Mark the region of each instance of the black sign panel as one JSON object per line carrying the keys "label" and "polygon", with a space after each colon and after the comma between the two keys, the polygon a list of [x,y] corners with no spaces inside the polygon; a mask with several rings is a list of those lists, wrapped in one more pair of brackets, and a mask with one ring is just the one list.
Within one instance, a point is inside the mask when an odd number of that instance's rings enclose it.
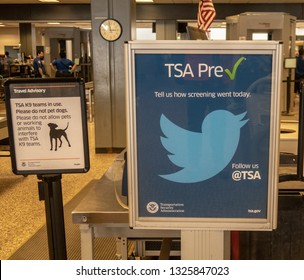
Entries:
{"label": "black sign panel", "polygon": [[14,79],[8,80],[5,84],[6,104],[12,161],[12,169],[15,174],[39,174],[62,173],[72,173],[87,172],[89,169],[89,154],[87,128],[86,113],[86,106],[84,84],[83,80],[71,78],[65,79],[55,78],[57,79]]}

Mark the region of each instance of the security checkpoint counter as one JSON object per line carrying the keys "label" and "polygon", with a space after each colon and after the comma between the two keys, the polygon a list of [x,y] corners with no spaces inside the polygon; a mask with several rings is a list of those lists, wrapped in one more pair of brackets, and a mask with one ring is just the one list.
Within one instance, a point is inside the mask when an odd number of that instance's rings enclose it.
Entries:
{"label": "security checkpoint counter", "polygon": [[0,115],[0,140],[7,138],[8,136],[7,120],[5,115]]}
{"label": "security checkpoint counter", "polygon": [[[121,197],[122,178],[124,162],[123,153],[121,153],[101,179],[94,184],[89,192],[72,212],[72,222],[79,225],[81,237],[81,258],[85,260],[89,260],[94,258],[94,238],[101,237],[117,237],[117,255],[118,259],[128,259],[128,239],[142,240],[155,239],[162,239],[163,242],[175,238],[180,238],[181,233],[177,230],[162,230],[140,229],[131,229],[129,226],[129,212],[126,205],[126,197]],[[166,251],[163,255],[167,255]]]}
{"label": "security checkpoint counter", "polygon": [[[9,137],[8,134],[7,120],[6,115],[2,114],[0,114],[0,141],[8,138]],[[10,148],[8,144],[6,143],[1,142],[0,147],[0,157],[3,156],[9,156],[10,154]]]}

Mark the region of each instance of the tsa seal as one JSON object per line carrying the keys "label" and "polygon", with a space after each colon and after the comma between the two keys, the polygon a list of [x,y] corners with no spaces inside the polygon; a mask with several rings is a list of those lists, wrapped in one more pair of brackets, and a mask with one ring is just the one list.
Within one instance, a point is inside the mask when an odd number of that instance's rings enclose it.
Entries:
{"label": "tsa seal", "polygon": [[146,208],[148,212],[153,214],[157,212],[158,212],[159,208],[159,205],[155,202],[149,202],[146,207]]}

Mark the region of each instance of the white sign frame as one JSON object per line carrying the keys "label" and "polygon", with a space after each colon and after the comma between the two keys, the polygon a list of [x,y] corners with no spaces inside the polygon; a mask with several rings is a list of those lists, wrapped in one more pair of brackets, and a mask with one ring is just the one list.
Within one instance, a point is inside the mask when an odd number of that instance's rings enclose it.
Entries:
{"label": "white sign frame", "polygon": [[[282,52],[282,46],[281,42],[269,41],[267,42],[247,41],[143,41],[132,41],[125,44],[126,83],[127,109],[127,150],[128,162],[128,196],[130,215],[130,226],[134,228],[167,229],[184,229],[195,230],[199,229],[210,230],[218,229],[223,230],[271,230],[277,227],[278,187],[278,175],[277,171],[279,162],[280,108],[279,103],[281,76]],[[270,54],[272,57],[272,64],[270,117],[270,121],[268,167],[269,171],[267,197],[267,213],[265,218],[241,218],[205,217],[175,217],[143,216],[139,214],[139,208],[143,206],[139,200],[139,187],[138,178],[139,174],[138,157],[138,150],[137,119],[142,117],[142,115],[138,116],[137,110],[136,87],[136,54],[221,54]],[[149,148],[149,143],[145,143],[146,147]],[[146,70],[150,66],[146,65]],[[158,150],[153,152],[157,154]]]}

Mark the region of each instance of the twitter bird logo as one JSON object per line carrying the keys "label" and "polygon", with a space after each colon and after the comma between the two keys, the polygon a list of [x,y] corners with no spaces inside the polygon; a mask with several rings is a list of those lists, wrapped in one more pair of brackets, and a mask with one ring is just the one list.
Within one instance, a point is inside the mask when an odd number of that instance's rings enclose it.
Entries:
{"label": "twitter bird logo", "polygon": [[170,181],[180,183],[194,183],[206,180],[216,175],[226,167],[234,155],[238,146],[240,137],[240,129],[247,123],[248,119],[243,120],[247,112],[237,115],[225,110],[215,110],[206,116],[202,123],[201,132],[195,132],[189,131],[178,126],[172,122],[162,113],[160,120],[160,126],[165,137],[160,136],[162,145],[171,154],[167,156],[171,162],[182,169],[174,173],[158,176]]}

